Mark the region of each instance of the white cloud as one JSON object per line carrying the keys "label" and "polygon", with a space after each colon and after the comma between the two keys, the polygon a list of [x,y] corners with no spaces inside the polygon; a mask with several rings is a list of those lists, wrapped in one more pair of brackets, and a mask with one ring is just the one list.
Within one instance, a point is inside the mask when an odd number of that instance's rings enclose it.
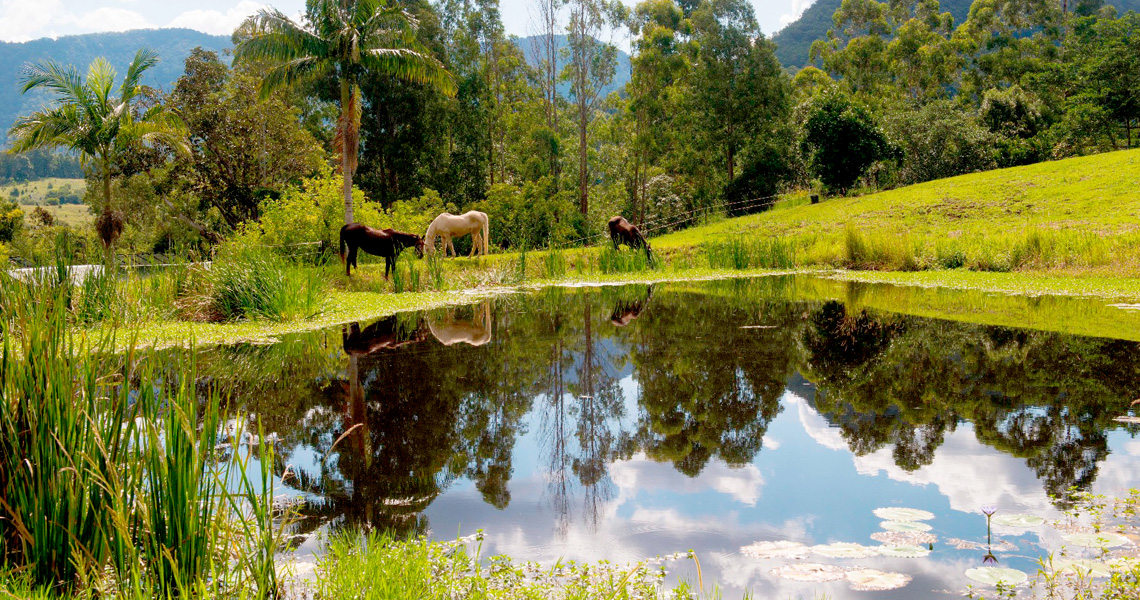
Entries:
{"label": "white cloud", "polygon": [[47,28],[58,20],[61,12],[60,0],[42,0],[38,2],[29,2],[25,0],[0,0],[0,40],[11,42],[21,42],[52,35]]}
{"label": "white cloud", "polygon": [[611,479],[620,490],[619,501],[627,494],[632,495],[644,490],[670,490],[674,492],[693,493],[708,489],[712,489],[730,496],[736,501],[749,506],[754,506],[761,496],[764,480],[758,468],[752,463],[739,467],[730,467],[719,461],[710,461],[698,477],[689,477],[677,471],[671,464],[652,461],[639,453],[632,460],[615,462],[610,468]]}
{"label": "white cloud", "polygon": [[74,19],[73,26],[78,30],[84,32],[118,32],[146,28],[152,28],[156,26],[151,23],[141,13],[123,8],[109,7],[101,7],[77,17],[70,16],[66,19]]}
{"label": "white cloud", "polygon": [[781,15],[779,19],[781,26],[785,26],[798,19],[807,8],[814,3],[815,0],[793,0],[792,5],[792,12]]}
{"label": "white cloud", "polygon": [[175,17],[167,26],[174,27],[188,28],[215,35],[229,35],[248,17],[267,5],[249,0],[241,0],[237,5],[225,11],[196,9],[184,12]]}

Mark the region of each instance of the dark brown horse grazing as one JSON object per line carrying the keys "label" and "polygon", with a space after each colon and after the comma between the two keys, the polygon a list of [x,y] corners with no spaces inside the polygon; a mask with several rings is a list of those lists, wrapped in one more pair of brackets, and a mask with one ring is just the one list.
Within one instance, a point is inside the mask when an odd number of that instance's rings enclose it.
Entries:
{"label": "dark brown horse grazing", "polygon": [[[389,228],[381,230],[374,229],[360,223],[352,223],[342,227],[340,231],[340,257],[346,268],[346,276],[350,274],[351,267],[357,266],[357,255],[358,249],[371,254],[385,257],[385,280],[387,280],[390,271],[395,269],[395,260],[402,250],[408,247],[414,247],[418,257],[423,258],[424,240],[416,234],[400,232]],[[346,258],[346,244],[348,249]]]}
{"label": "dark brown horse grazing", "polygon": [[624,327],[640,316],[651,300],[653,287],[649,285],[645,298],[631,301],[625,300],[619,300],[616,305],[611,315],[611,323],[617,327]]}
{"label": "dark brown horse grazing", "polygon": [[652,263],[652,256],[650,246],[638,228],[621,216],[614,216],[609,220],[608,225],[611,239],[615,250],[619,249],[620,244],[624,243],[632,249],[637,250],[644,247],[649,262]]}

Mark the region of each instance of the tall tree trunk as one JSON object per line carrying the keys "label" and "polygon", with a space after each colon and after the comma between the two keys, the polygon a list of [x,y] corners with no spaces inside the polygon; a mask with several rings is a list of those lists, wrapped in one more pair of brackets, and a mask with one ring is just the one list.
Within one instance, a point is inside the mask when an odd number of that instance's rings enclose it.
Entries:
{"label": "tall tree trunk", "polygon": [[580,211],[583,216],[587,215],[588,211],[588,181],[587,158],[587,120],[588,112],[586,106],[581,106],[579,118],[579,183]]}
{"label": "tall tree trunk", "polygon": [[345,205],[345,225],[354,223],[352,192],[352,179],[353,175],[352,160],[352,155],[356,150],[354,142],[356,137],[352,134],[355,106],[353,99],[352,83],[346,78],[341,80],[341,123],[340,127],[341,143],[342,192]]}

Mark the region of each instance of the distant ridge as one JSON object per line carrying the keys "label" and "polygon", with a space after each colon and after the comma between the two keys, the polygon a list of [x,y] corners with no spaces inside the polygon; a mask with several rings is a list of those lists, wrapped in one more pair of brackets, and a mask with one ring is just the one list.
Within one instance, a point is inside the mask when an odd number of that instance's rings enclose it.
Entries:
{"label": "distant ridge", "polygon": [[30,113],[42,106],[48,97],[42,93],[20,94],[20,88],[24,64],[50,59],[65,65],[74,65],[83,75],[93,59],[100,56],[106,57],[121,75],[139,48],[148,47],[158,53],[160,62],[145,75],[144,80],[145,85],[169,90],[184,70],[184,61],[194,47],[200,46],[208,50],[221,51],[232,47],[230,36],[211,35],[189,29],[168,28],[109,33],[100,33],[61,37],[53,40],[48,38],[18,43],[0,42],[0,145],[6,142],[7,132],[18,116]]}
{"label": "distant ridge", "polygon": [[[824,39],[828,30],[834,27],[832,16],[842,4],[842,0],[816,0],[799,18],[771,36],[777,47],[776,54],[782,66],[793,69],[799,69],[808,64],[810,46],[816,39]],[[973,0],[940,0],[940,12],[950,12],[954,18],[955,25],[961,24],[967,17]],[[1121,15],[1130,10],[1140,12],[1140,0],[1107,0],[1106,4],[1115,6]]]}
{"label": "distant ridge", "polygon": [[[48,38],[18,43],[0,42],[0,148],[6,144],[7,132],[18,116],[28,114],[42,106],[48,97],[45,93],[20,94],[20,82],[24,65],[46,59],[52,59],[64,65],[74,65],[82,74],[95,57],[104,56],[115,66],[121,76],[139,48],[146,47],[158,52],[160,63],[146,73],[144,84],[168,91],[183,73],[185,59],[193,48],[200,46],[207,50],[221,52],[232,48],[231,37],[210,35],[190,29],[168,28],[67,36],[52,40]],[[630,56],[619,48],[614,82],[603,91],[603,96],[624,87],[630,78]],[[537,63],[533,54],[533,37],[515,38],[514,42],[532,65]],[[561,35],[555,37],[559,48],[567,46],[567,36]],[[569,83],[558,86],[563,96],[569,96]]]}

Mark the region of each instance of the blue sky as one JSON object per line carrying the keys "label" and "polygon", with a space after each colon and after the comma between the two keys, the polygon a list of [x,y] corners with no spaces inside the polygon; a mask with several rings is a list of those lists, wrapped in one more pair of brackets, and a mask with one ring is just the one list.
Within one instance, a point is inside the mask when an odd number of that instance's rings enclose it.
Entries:
{"label": "blue sky", "polygon": [[[75,34],[144,28],[185,27],[213,34],[229,34],[244,18],[266,4],[271,4],[289,14],[300,14],[305,0],[280,0],[268,3],[252,0],[0,0],[0,40],[13,42]],[[769,35],[796,17],[815,0],[752,0],[761,29]],[[530,34],[529,0],[501,0],[501,11],[507,32],[523,36]],[[631,5],[635,0],[622,0]]]}

